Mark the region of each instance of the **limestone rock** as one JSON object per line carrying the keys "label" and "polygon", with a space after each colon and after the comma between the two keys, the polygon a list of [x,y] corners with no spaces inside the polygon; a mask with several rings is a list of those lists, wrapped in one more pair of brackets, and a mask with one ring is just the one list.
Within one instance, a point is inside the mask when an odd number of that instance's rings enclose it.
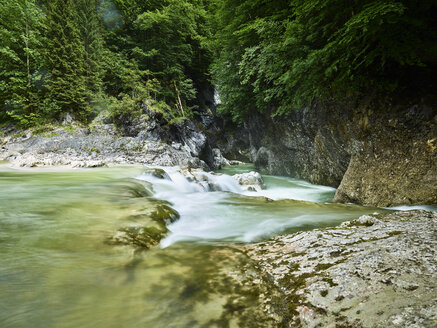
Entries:
{"label": "limestone rock", "polygon": [[253,162],[258,170],[267,170],[270,174],[290,176],[307,180],[312,183],[330,186],[338,188],[335,201],[345,203],[354,203],[375,206],[393,206],[400,205],[433,204],[437,203],[437,126],[435,101],[431,106],[421,102],[413,106],[403,103],[391,104],[375,99],[346,99],[341,101],[315,102],[309,107],[290,112],[288,116],[280,119],[271,119],[268,115],[254,114],[249,117],[242,127],[229,125],[226,131],[221,132],[223,140],[219,142],[224,155],[230,159],[241,159],[241,154],[246,154],[249,161]]}
{"label": "limestone rock", "polygon": [[280,291],[280,296],[265,304],[266,313],[271,304],[277,304],[275,312],[280,316],[284,327],[359,327],[363,328],[378,327],[434,327],[437,321],[436,311],[437,305],[436,293],[437,269],[437,213],[419,210],[364,216],[357,220],[345,223],[336,228],[315,230],[277,237],[265,242],[244,246],[240,248],[253,262],[258,271],[258,277],[271,284],[270,290]]}
{"label": "limestone rock", "polygon": [[264,181],[260,173],[252,171],[252,172],[240,174],[233,175],[233,178],[241,185],[244,190],[253,191],[258,191],[262,190],[266,188]]}
{"label": "limestone rock", "polygon": [[[60,165],[74,167],[95,167],[113,164],[141,164],[163,166],[188,165],[192,167],[208,169],[215,168],[216,164],[211,148],[204,134],[189,120],[164,128],[159,120],[143,115],[133,120],[125,120],[115,125],[107,113],[101,113],[87,128],[71,122],[62,127],[46,127],[47,131],[34,133],[30,130],[19,131],[7,126],[0,130],[0,134],[4,140],[1,145],[0,160],[5,160],[16,166],[45,166]],[[215,152],[218,161],[222,161],[219,153]],[[208,164],[203,159],[208,160]]]}

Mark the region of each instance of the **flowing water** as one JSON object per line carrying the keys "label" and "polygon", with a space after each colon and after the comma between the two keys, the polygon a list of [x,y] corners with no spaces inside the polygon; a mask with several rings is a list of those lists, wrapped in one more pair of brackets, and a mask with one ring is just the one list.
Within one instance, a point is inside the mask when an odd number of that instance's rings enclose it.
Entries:
{"label": "flowing water", "polygon": [[[244,256],[235,249],[234,244],[259,241],[275,235],[319,227],[332,226],[378,209],[329,203],[335,192],[333,188],[312,185],[304,181],[284,177],[264,176],[267,189],[261,192],[244,192],[229,175],[252,170],[250,166],[231,167],[222,171],[223,175],[208,175],[223,191],[209,192],[197,184],[186,179],[174,168],[166,168],[169,179],[160,179],[145,173],[143,168],[139,166],[74,170],[36,169],[13,169],[3,165],[0,169],[0,327],[236,327],[245,325],[235,318],[236,311],[229,302],[244,294],[245,304],[240,309],[249,309],[244,319],[248,326],[263,326],[256,318],[257,294],[240,288],[229,277],[229,272],[238,272],[243,266]],[[170,233],[157,248],[143,251],[131,246],[110,245],[106,241],[108,237],[151,204],[151,198],[168,201],[180,215],[180,219],[169,226]]]}

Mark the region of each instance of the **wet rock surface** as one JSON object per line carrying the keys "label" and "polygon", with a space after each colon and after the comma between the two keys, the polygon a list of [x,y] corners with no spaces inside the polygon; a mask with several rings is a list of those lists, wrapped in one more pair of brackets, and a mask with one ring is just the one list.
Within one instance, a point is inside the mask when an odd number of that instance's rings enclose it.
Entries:
{"label": "wet rock surface", "polygon": [[136,209],[134,214],[124,219],[120,224],[121,227],[106,239],[106,243],[112,245],[126,245],[141,249],[150,249],[158,245],[161,240],[169,233],[167,226],[179,219],[179,214],[174,210],[165,202],[148,198],[150,199],[143,199],[143,201],[140,208]]}
{"label": "wet rock surface", "polygon": [[240,174],[233,175],[233,178],[241,185],[244,190],[255,191],[259,191],[265,189],[266,189],[266,184],[265,186],[264,181],[260,173],[252,171],[252,172]]}
{"label": "wet rock surface", "polygon": [[270,241],[244,246],[240,248],[252,261],[252,269],[258,271],[258,280],[271,285],[269,289],[273,291],[270,301],[265,300],[262,305],[279,327],[435,327],[437,323],[437,213],[419,210],[404,212],[363,216],[356,220],[342,223],[339,227],[309,231],[274,238]]}
{"label": "wet rock surface", "polygon": [[[202,191],[214,192],[215,191],[229,191],[229,189],[232,189],[232,182],[230,186],[228,184],[223,184],[224,180],[220,178],[227,178],[223,174],[212,172],[206,172],[202,169],[197,169],[186,166],[182,166],[178,171],[187,181],[187,182],[194,183],[199,186]],[[230,181],[235,182],[230,177]]]}

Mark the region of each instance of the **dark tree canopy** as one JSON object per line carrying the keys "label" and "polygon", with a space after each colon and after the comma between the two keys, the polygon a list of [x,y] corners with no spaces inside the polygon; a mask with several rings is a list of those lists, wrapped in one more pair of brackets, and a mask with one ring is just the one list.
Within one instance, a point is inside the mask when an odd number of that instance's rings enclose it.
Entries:
{"label": "dark tree canopy", "polygon": [[232,115],[235,120],[240,120],[252,110],[271,110],[274,115],[283,114],[306,105],[313,99],[352,96],[368,93],[376,93],[393,96],[406,93],[420,93],[433,92],[437,63],[437,2],[433,0],[418,1],[404,0],[358,0],[347,2],[337,0],[245,1],[225,0],[220,2],[216,17],[219,27],[216,32],[217,53],[213,70],[223,103],[222,110]]}

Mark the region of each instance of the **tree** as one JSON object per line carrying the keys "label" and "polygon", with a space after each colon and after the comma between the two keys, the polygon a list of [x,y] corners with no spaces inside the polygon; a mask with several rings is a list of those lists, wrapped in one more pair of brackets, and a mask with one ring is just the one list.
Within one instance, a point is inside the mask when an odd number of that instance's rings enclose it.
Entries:
{"label": "tree", "polygon": [[50,100],[57,106],[52,106],[52,110],[49,115],[56,116],[63,112],[72,113],[83,119],[87,119],[90,114],[90,110],[88,102],[87,74],[85,61],[86,55],[85,46],[81,36],[78,19],[78,6],[76,1],[72,0],[52,0],[47,3],[47,33],[48,39],[46,57],[51,74],[52,82],[50,88]]}
{"label": "tree", "polygon": [[0,101],[3,110],[0,116],[1,121],[11,118],[22,120],[26,123],[30,117],[36,113],[39,100],[43,95],[45,88],[45,75],[42,69],[43,58],[42,53],[45,39],[44,35],[45,27],[44,22],[45,16],[42,10],[34,0],[20,0],[14,1],[0,0],[0,38],[1,42],[0,51]]}
{"label": "tree", "polygon": [[437,70],[437,32],[435,18],[437,3],[432,0],[418,1],[404,0],[356,0],[345,6],[341,0],[244,1],[226,0],[219,3],[217,18],[219,26],[216,35],[216,59],[212,70],[224,104],[221,109],[232,116],[234,120],[241,121],[254,110],[269,111],[274,115],[285,115],[291,111],[308,105],[312,99],[320,100],[347,97],[359,97],[364,94],[377,94],[382,97],[404,96],[409,93],[419,95],[433,92]]}
{"label": "tree", "polygon": [[84,64],[84,68],[86,83],[86,87],[89,94],[89,98],[92,98],[94,94],[98,94],[102,92],[103,77],[105,68],[105,62],[103,57],[106,55],[103,37],[103,31],[102,22],[98,14],[98,10],[99,0],[77,0],[78,12],[78,22],[80,29],[80,36],[83,44]]}
{"label": "tree", "polygon": [[160,88],[154,92],[154,97],[166,102],[175,110],[173,114],[177,116],[182,116],[205,103],[198,89],[210,87],[209,74],[209,65],[211,61],[211,54],[208,49],[205,41],[210,34],[207,23],[205,5],[203,1],[193,0],[138,1],[132,0],[128,1],[116,0],[118,10],[122,12],[123,24],[119,29],[108,32],[106,40],[112,52],[117,54],[118,60],[115,71],[111,72],[107,79],[111,93],[129,93],[129,90],[119,90],[123,78],[120,74],[126,66],[122,62],[135,62],[139,71],[144,72],[143,84],[156,85],[156,81],[159,81]]}

